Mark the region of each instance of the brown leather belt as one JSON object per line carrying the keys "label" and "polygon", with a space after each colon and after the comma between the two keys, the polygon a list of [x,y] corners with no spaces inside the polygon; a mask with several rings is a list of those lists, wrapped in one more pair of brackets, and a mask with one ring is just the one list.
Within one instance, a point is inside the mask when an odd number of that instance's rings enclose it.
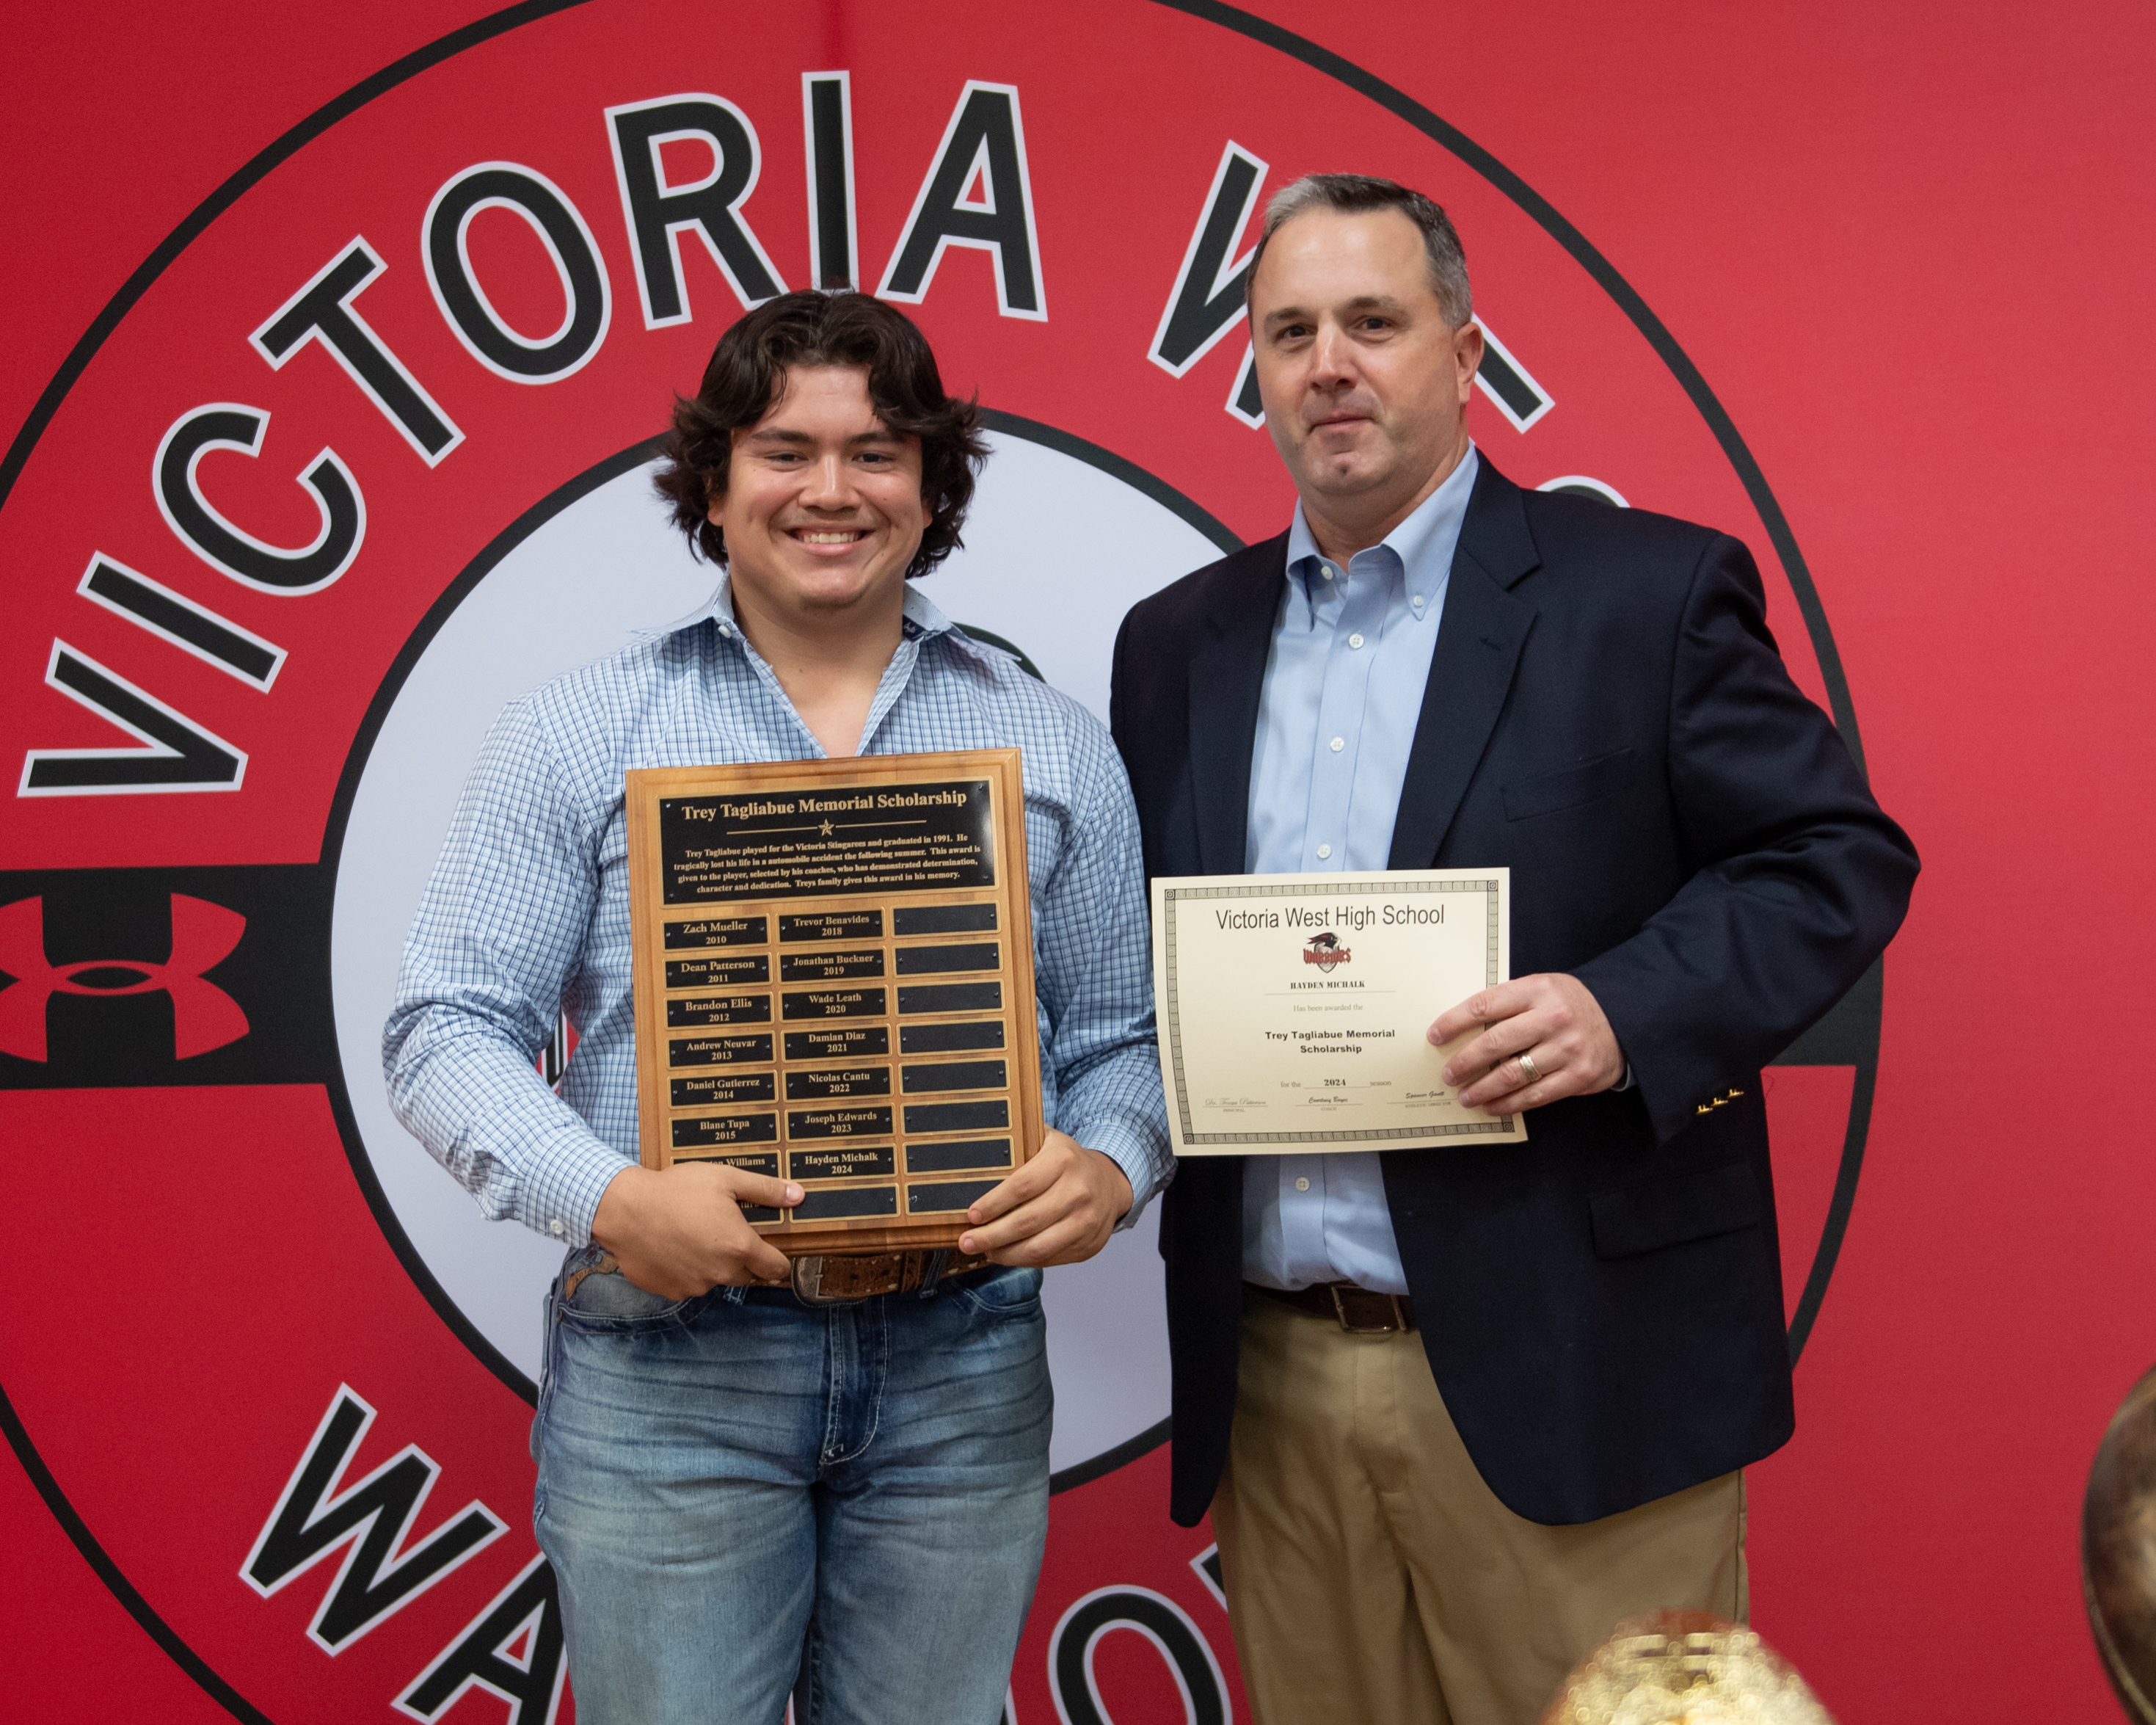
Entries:
{"label": "brown leather belt", "polygon": [[[989,1261],[983,1255],[969,1255],[947,1249],[906,1250],[884,1254],[813,1256],[793,1259],[791,1279],[760,1285],[790,1288],[805,1305],[830,1305],[915,1290],[934,1281],[981,1268]],[[603,1253],[597,1260],[570,1274],[564,1280],[561,1297],[566,1303],[588,1275],[619,1274],[619,1264],[611,1253]]]}
{"label": "brown leather belt", "polygon": [[1414,1331],[1418,1325],[1410,1298],[1370,1291],[1350,1282],[1319,1284],[1298,1290],[1282,1290],[1251,1282],[1245,1285],[1273,1300],[1313,1314],[1336,1320],[1343,1331],[1355,1334],[1378,1334]]}
{"label": "brown leather belt", "polygon": [[916,1290],[932,1282],[983,1267],[988,1258],[944,1249],[905,1250],[872,1254],[834,1254],[799,1258],[793,1262],[792,1287],[797,1297],[808,1305],[829,1305]]}

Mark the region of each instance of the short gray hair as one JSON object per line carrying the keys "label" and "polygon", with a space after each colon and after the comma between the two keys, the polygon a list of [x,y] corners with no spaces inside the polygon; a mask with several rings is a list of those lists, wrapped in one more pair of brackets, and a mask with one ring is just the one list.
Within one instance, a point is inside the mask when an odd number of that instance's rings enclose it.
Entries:
{"label": "short gray hair", "polygon": [[1265,251],[1274,234],[1292,218],[1319,207],[1352,214],[1395,209],[1407,217],[1422,234],[1432,288],[1449,326],[1457,329],[1471,321],[1473,314],[1471,291],[1461,241],[1444,209],[1426,195],[1383,178],[1353,174],[1315,173],[1303,176],[1276,193],[1265,207],[1261,234],[1246,278],[1246,297]]}

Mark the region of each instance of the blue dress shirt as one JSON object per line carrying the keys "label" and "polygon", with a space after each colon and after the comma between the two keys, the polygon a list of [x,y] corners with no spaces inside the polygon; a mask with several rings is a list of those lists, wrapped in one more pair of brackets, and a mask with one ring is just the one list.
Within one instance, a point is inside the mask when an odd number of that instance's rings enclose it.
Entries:
{"label": "blue dress shirt", "polygon": [[[1379,544],[1358,553],[1344,569],[1320,552],[1298,502],[1287,543],[1286,581],[1266,667],[1252,761],[1245,867],[1251,873],[1308,873],[1386,868],[1409,750],[1425,693],[1453,559],[1479,461],[1472,446],[1452,475]],[[1284,1290],[1344,1280],[1378,1292],[1408,1293],[1375,1152],[1248,1157],[1244,1182],[1244,1268],[1247,1280]]]}
{"label": "blue dress shirt", "polygon": [[[639,1154],[624,772],[636,767],[819,759],[825,753],[738,626],[724,584],[709,605],[688,618],[510,703],[486,740],[411,931],[383,1050],[391,1099],[399,1119],[495,1218],[511,1217],[571,1246],[584,1244],[604,1188]],[[1157,1059],[1146,943],[1141,843],[1127,776],[1105,726],[1076,703],[1025,675],[1008,655],[971,641],[909,583],[901,640],[875,691],[860,744],[862,756],[1019,745],[1022,761],[1044,1102],[1048,1121],[1118,1162],[1134,1192],[1126,1228],[1173,1172]],[[581,1037],[557,1096],[534,1068],[562,1007]]]}

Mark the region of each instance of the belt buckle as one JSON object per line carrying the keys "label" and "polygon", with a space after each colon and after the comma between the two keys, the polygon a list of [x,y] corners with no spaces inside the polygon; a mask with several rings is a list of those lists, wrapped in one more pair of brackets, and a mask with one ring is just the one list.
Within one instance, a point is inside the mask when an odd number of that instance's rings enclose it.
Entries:
{"label": "belt buckle", "polygon": [[793,1260],[791,1272],[792,1290],[796,1298],[804,1305],[814,1306],[828,1306],[854,1302],[860,1296],[825,1295],[820,1291],[824,1259],[821,1255],[798,1257]]}
{"label": "belt buckle", "polygon": [[921,1278],[909,1286],[906,1279],[909,1257],[914,1255],[902,1249],[896,1254],[900,1266],[890,1288],[852,1294],[825,1294],[822,1287],[824,1254],[805,1256],[793,1259],[792,1287],[797,1300],[809,1306],[831,1306],[855,1303],[882,1295],[906,1293],[933,1285],[938,1279],[943,1265],[952,1254],[947,1249],[921,1252]]}
{"label": "belt buckle", "polygon": [[[1380,1296],[1390,1303],[1393,1321],[1371,1326],[1360,1326],[1349,1322],[1339,1283],[1326,1284],[1333,1305],[1335,1315],[1342,1331],[1348,1334],[1378,1335],[1406,1331],[1407,1328],[1399,1295],[1387,1295]],[[1366,1294],[1373,1290],[1362,1290]]]}

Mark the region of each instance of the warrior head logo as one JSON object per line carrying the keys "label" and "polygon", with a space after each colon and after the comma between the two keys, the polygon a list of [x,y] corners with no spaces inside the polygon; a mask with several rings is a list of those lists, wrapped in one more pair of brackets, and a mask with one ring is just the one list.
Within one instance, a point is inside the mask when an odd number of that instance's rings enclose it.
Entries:
{"label": "warrior head logo", "polygon": [[1352,960],[1352,950],[1340,945],[1337,935],[1328,930],[1307,938],[1301,956],[1305,963],[1318,965],[1322,971],[1328,973],[1337,965],[1348,962]]}

